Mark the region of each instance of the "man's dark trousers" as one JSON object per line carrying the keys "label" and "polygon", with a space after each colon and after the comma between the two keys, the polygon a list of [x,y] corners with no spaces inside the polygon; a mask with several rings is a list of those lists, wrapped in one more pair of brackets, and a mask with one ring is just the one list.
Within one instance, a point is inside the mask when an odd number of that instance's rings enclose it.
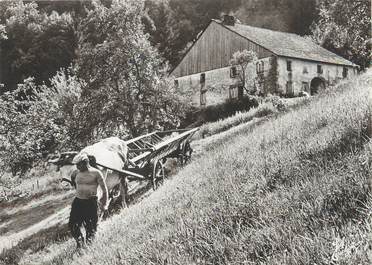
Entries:
{"label": "man's dark trousers", "polygon": [[84,237],[82,233],[81,234],[81,230],[82,224],[85,228],[86,232],[86,242],[88,243],[92,241],[95,235],[97,229],[98,215],[97,197],[93,197],[89,199],[83,199],[75,198],[72,204],[69,220],[69,227],[72,235],[76,240],[79,248],[83,242],[84,244]]}

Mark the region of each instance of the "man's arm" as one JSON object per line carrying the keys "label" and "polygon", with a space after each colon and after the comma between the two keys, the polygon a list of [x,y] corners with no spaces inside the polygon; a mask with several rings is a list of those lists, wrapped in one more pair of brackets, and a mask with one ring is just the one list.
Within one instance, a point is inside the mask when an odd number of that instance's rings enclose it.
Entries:
{"label": "man's arm", "polygon": [[71,177],[71,184],[76,190],[76,180],[77,174],[80,172],[78,171],[80,170],[76,169],[72,172]]}
{"label": "man's arm", "polygon": [[[108,191],[106,183],[104,178],[101,172],[100,171],[96,171],[98,172],[98,180],[97,178],[98,183],[101,188],[103,192],[101,202],[103,208],[106,209],[107,207],[108,193]],[[107,174],[107,169],[105,172],[106,176]]]}
{"label": "man's arm", "polygon": [[71,173],[70,179],[66,178],[62,178],[61,182],[65,181],[66,182],[67,182],[76,189],[76,177],[79,171],[77,169],[75,170]]}

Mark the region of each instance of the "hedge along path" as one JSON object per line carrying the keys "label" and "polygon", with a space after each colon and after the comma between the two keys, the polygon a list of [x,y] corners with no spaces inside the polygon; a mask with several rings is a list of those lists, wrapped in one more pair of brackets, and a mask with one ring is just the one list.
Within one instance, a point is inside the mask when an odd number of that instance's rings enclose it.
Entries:
{"label": "hedge along path", "polygon": [[[255,261],[276,264],[294,257],[283,256],[284,249],[294,249],[298,254],[296,258],[303,256],[303,261],[309,261],[312,254],[321,262],[330,256],[320,257],[324,244],[327,256],[331,251],[329,223],[324,222],[325,229],[308,234],[300,225],[306,221],[306,208],[308,203],[311,210],[317,202],[312,196],[323,194],[316,191],[320,182],[323,186],[322,192],[326,193],[336,177],[329,165],[322,167],[324,157],[347,151],[350,145],[360,148],[356,135],[361,134],[360,122],[366,119],[368,85],[372,81],[360,79],[360,84],[355,81],[352,86],[345,84],[313,101],[312,104],[255,128],[250,131],[243,130],[233,138],[226,138],[222,141],[216,142],[209,148],[209,152],[180,171],[178,175],[144,200],[124,211],[102,225],[95,242],[80,255],[71,255],[67,245],[62,255],[53,258],[52,264],[187,264],[202,262],[209,264],[228,263],[235,264]],[[306,176],[302,174],[301,165],[313,170],[315,180],[310,173]],[[328,182],[321,178],[322,172],[332,177]],[[318,168],[313,166],[313,162],[319,162]],[[301,233],[297,236],[296,227]],[[318,161],[311,156],[321,158]],[[276,176],[285,176],[282,180]],[[288,216],[288,220],[279,217]]]}

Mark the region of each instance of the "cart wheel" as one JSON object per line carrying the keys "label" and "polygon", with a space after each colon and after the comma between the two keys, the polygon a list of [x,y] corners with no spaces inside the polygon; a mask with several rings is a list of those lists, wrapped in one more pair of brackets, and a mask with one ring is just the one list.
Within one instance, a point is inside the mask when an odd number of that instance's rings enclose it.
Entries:
{"label": "cart wheel", "polygon": [[156,189],[158,185],[157,184],[158,181],[164,182],[165,175],[164,170],[163,163],[160,161],[156,161],[154,164],[153,168],[152,179],[153,188],[154,190]]}
{"label": "cart wheel", "polygon": [[183,147],[182,153],[181,156],[181,164],[183,165],[189,162],[190,161],[193,150],[191,147],[189,142],[186,142]]}
{"label": "cart wheel", "polygon": [[119,184],[112,188],[113,189],[109,192],[108,205],[108,211],[105,211],[103,214],[101,211],[101,218],[105,219],[110,215],[115,212],[123,208],[121,193],[121,184]]}

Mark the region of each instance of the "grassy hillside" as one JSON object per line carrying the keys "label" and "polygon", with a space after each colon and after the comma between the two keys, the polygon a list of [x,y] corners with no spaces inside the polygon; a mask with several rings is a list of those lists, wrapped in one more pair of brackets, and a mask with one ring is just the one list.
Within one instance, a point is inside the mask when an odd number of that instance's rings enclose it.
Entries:
{"label": "grassy hillside", "polygon": [[217,134],[225,131],[244,123],[247,123],[255,119],[259,119],[265,117],[269,117],[279,114],[280,112],[289,111],[303,105],[308,103],[309,99],[304,97],[300,98],[284,99],[275,96],[273,97],[268,97],[265,101],[261,102],[258,106],[247,111],[242,112],[238,111],[235,114],[224,119],[220,119],[214,122],[207,122],[201,125],[199,129],[193,138],[194,140]]}
{"label": "grassy hillside", "polygon": [[[295,111],[287,113],[258,126],[244,127],[233,135],[225,133],[223,137],[211,142],[205,155],[201,155],[150,196],[108,221],[101,224],[96,241],[79,255],[73,252],[73,241],[50,247],[51,254],[44,254],[42,259],[37,260],[36,264],[114,264],[370,264],[372,256],[371,223],[372,199],[370,195],[370,184],[372,147],[366,136],[367,114],[367,95],[372,83],[372,76],[370,72],[354,81],[340,85],[324,94],[312,99],[310,103]],[[23,262],[30,265],[30,260]]]}

